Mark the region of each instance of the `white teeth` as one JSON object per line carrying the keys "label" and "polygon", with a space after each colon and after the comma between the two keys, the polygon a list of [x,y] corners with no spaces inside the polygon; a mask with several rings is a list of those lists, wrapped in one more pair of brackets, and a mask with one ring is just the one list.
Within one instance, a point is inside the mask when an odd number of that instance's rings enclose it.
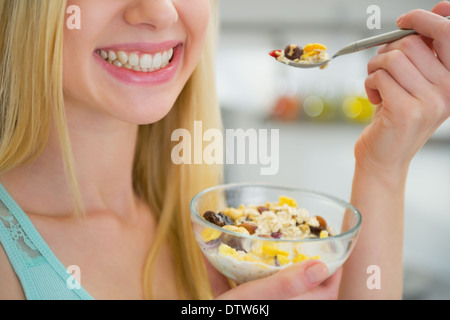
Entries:
{"label": "white teeth", "polygon": [[145,54],[141,57],[140,61],[140,65],[141,69],[147,69],[152,67],[152,56],[148,54]]}
{"label": "white teeth", "polygon": [[167,65],[169,60],[168,57],[168,53],[166,50],[164,53],[163,51],[162,58],[162,64],[163,66]]}
{"label": "white teeth", "polygon": [[108,53],[108,58],[110,62],[112,62],[116,60],[117,58],[117,56],[115,52],[111,50]]}
{"label": "white teeth", "polygon": [[137,54],[133,53],[129,55],[129,64],[132,66],[139,66],[139,56]]}
{"label": "white teeth", "polygon": [[100,55],[104,60],[108,59],[108,53],[106,51],[102,50],[100,51]]}
{"label": "white teeth", "polygon": [[132,53],[128,55],[125,51],[120,51],[116,52],[112,50],[107,51],[103,50],[98,51],[100,57],[115,66],[124,68],[136,71],[145,72],[150,72],[158,70],[167,66],[172,58],[174,53],[172,48],[166,51],[157,53],[153,55],[147,54],[143,54],[140,58],[137,53]]}
{"label": "white teeth", "polygon": [[152,68],[155,70],[160,69],[162,65],[162,58],[161,53],[158,53],[154,56],[153,61]]}
{"label": "white teeth", "polygon": [[119,51],[117,55],[119,61],[124,65],[128,63],[128,56],[125,52],[121,51]]}

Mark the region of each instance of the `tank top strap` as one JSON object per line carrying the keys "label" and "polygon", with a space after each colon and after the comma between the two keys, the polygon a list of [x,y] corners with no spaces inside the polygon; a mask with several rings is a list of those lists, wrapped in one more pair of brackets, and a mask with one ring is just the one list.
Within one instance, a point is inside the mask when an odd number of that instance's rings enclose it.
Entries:
{"label": "tank top strap", "polygon": [[93,299],[81,286],[70,272],[63,265],[53,253],[27,216],[2,185],[0,183],[0,242],[4,249],[9,259],[11,264],[21,283],[24,292],[27,299],[32,300],[91,300]]}

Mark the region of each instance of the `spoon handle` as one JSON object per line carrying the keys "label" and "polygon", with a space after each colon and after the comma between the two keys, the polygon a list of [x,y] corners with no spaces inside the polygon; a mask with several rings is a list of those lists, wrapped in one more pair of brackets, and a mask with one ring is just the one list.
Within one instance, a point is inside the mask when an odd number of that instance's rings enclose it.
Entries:
{"label": "spoon handle", "polygon": [[[412,34],[417,34],[415,30],[398,30],[386,33],[372,37],[364,39],[351,43],[337,52],[334,56],[335,57],[346,54],[357,52],[362,50],[389,43],[395,41]],[[447,16],[446,19],[450,20],[450,16]]]}

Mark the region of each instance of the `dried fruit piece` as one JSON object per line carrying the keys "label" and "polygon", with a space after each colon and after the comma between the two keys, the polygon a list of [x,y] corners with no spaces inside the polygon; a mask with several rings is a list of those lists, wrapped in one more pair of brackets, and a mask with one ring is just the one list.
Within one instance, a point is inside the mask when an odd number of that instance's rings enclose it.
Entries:
{"label": "dried fruit piece", "polygon": [[245,214],[244,210],[242,209],[231,208],[227,208],[223,210],[223,213],[229,217],[233,220],[237,220]]}
{"label": "dried fruit piece", "polygon": [[268,211],[270,210],[266,207],[264,206],[261,206],[257,207],[258,212],[261,213],[266,212],[264,211]]}
{"label": "dried fruit piece", "polygon": [[248,230],[246,228],[232,225],[226,225],[222,227],[224,228],[223,229],[239,233],[248,235],[250,234]]}
{"label": "dried fruit piece", "polygon": [[220,212],[216,214],[215,212],[211,211],[206,211],[203,216],[207,221],[212,223],[220,227],[222,227],[226,225],[233,225],[234,223],[232,219],[221,212]]}
{"label": "dried fruit piece", "polygon": [[328,238],[329,234],[326,230],[322,230],[319,235],[319,236],[321,239],[326,238]]}
{"label": "dried fruit piece", "polygon": [[279,265],[285,265],[289,263],[290,263],[290,259],[287,257],[283,255],[277,255],[275,258]]}
{"label": "dried fruit piece", "polygon": [[291,261],[294,263],[295,263],[307,260],[308,258],[309,257],[304,254],[300,253]]}
{"label": "dried fruit piece", "polygon": [[303,54],[304,50],[300,47],[296,45],[292,44],[290,45],[289,45],[284,49],[284,53],[285,57],[291,60],[293,60],[300,59]]}
{"label": "dried fruit piece", "polygon": [[281,206],[285,204],[292,207],[297,207],[297,204],[295,200],[285,196],[280,196],[279,199],[279,205]]}
{"label": "dried fruit piece", "polygon": [[[296,63],[307,64],[318,63],[327,61],[329,57],[327,53],[326,54],[327,47],[321,44],[317,43],[310,43],[303,48],[297,45],[292,44],[287,46],[284,50],[274,50],[268,53],[278,61],[289,64],[290,61],[294,61]],[[326,67],[327,63],[320,66],[321,70]]]}
{"label": "dried fruit piece", "polygon": [[247,222],[241,223],[243,224],[238,225],[238,227],[242,227],[246,229],[249,233],[251,235],[253,235],[258,227],[255,223]]}
{"label": "dried fruit piece", "polygon": [[271,237],[275,239],[279,239],[281,238],[283,234],[282,233],[278,231],[279,232],[275,232],[271,234]]}
{"label": "dried fruit piece", "polygon": [[262,252],[270,256],[282,255],[287,257],[289,256],[289,252],[285,251],[279,249],[274,246],[270,245],[263,245],[261,248]]}
{"label": "dried fruit piece", "polygon": [[327,223],[325,219],[320,216],[315,216],[315,217],[319,223],[321,228],[326,229],[327,229]]}
{"label": "dried fruit piece", "polygon": [[304,48],[304,52],[307,53],[312,52],[316,50],[327,50],[327,47],[321,44],[317,43],[312,43],[314,44],[307,44]]}
{"label": "dried fruit piece", "polygon": [[297,263],[302,261],[314,259],[319,260],[320,258],[320,256],[318,255],[309,257],[306,255],[302,253],[298,253],[298,255],[293,259],[292,260],[293,263]]}
{"label": "dried fruit piece", "polygon": [[237,250],[225,244],[221,244],[218,250],[220,254],[237,258],[239,255]]}
{"label": "dried fruit piece", "polygon": [[202,232],[201,234],[204,241],[207,242],[209,242],[217,239],[223,234],[218,230],[210,228],[205,228]]}
{"label": "dried fruit piece", "polygon": [[309,226],[311,233],[317,236],[319,236],[321,232],[321,231],[325,230],[323,228],[319,226],[320,227]]}
{"label": "dried fruit piece", "polygon": [[281,54],[281,50],[274,50],[270,52],[269,51],[269,55],[275,58],[278,58]]}

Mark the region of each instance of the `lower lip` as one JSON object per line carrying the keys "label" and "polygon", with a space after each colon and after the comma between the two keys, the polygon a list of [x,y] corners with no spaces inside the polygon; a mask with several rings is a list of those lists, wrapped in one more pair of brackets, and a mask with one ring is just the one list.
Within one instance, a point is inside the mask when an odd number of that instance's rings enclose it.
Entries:
{"label": "lower lip", "polygon": [[153,72],[139,72],[121,67],[114,66],[100,57],[99,53],[95,52],[94,56],[99,64],[112,76],[116,79],[124,83],[134,85],[160,85],[171,81],[175,77],[181,60],[182,52],[182,46],[178,44],[174,49],[173,57],[168,66]]}

